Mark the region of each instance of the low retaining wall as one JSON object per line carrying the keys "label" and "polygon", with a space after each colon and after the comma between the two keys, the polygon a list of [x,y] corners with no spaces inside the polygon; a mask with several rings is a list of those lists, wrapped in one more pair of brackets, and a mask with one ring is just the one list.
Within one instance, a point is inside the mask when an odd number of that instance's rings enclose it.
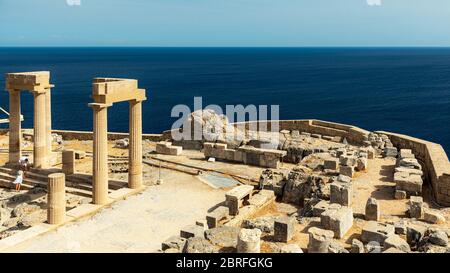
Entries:
{"label": "low retaining wall", "polygon": [[411,149],[417,159],[421,162],[424,169],[425,179],[430,182],[433,192],[433,194],[437,202],[441,205],[450,206],[450,163],[446,154],[442,146],[438,144],[405,135],[381,131],[377,131],[376,133],[381,133],[387,135],[390,139],[394,146],[400,149]]}

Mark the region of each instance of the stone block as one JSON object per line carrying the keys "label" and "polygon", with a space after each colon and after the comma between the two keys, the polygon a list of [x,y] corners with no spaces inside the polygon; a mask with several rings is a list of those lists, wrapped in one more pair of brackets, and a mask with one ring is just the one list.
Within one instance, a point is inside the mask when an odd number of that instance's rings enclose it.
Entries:
{"label": "stone block", "polygon": [[411,196],[410,198],[409,205],[409,209],[408,211],[411,218],[421,219],[422,218],[424,213],[423,202],[423,198],[419,196]]}
{"label": "stone block", "polygon": [[321,139],[322,137],[322,135],[318,134],[311,134],[312,139],[313,138],[316,138]]}
{"label": "stone block", "polygon": [[445,217],[438,211],[430,209],[426,209],[423,216],[425,221],[434,224],[444,224],[446,221]]}
{"label": "stone block", "polygon": [[407,192],[402,190],[395,190],[395,199],[399,200],[404,199],[408,198],[407,197]]}
{"label": "stone block", "polygon": [[313,216],[316,217],[321,217],[319,216],[329,208],[330,204],[329,202],[325,200],[322,200],[313,206]]}
{"label": "stone block", "polygon": [[411,149],[400,149],[399,156],[399,158],[415,158],[414,154],[413,154]]}
{"label": "stone block", "polygon": [[204,238],[204,228],[200,226],[196,225],[190,225],[186,226],[180,230],[180,237],[188,239],[188,238],[195,237],[199,237]]}
{"label": "stone block", "polygon": [[397,148],[393,147],[386,147],[384,150],[383,156],[386,157],[397,157],[398,153],[398,152]]}
{"label": "stone block", "polygon": [[407,172],[397,172],[395,173],[394,174],[394,181],[396,184],[396,189],[405,191],[409,194],[413,195],[417,195],[421,194],[422,190],[423,181],[420,175],[405,173]]}
{"label": "stone block", "polygon": [[296,222],[295,218],[289,217],[281,217],[283,218],[279,218],[274,221],[274,240],[280,242],[284,242],[286,243],[291,240],[294,234],[295,228],[295,222]]}
{"label": "stone block", "polygon": [[412,158],[402,158],[398,160],[397,161],[397,167],[403,167],[415,169],[420,170],[422,170],[422,166],[420,164],[417,160],[418,159]]}
{"label": "stone block", "polygon": [[84,151],[76,150],[75,153],[75,159],[84,159],[86,156],[86,152]]}
{"label": "stone block", "polygon": [[236,187],[225,194],[226,202],[230,215],[237,215],[239,212],[239,207],[242,206],[244,199],[248,199],[251,197],[253,190],[253,186],[247,185],[242,185]]}
{"label": "stone block", "polygon": [[361,236],[361,240],[365,243],[373,242],[377,242],[382,245],[383,245],[385,240],[390,236],[394,235],[395,234],[395,230],[393,225],[378,222],[374,221],[368,221],[370,222],[366,223],[362,230]]}
{"label": "stone block", "polygon": [[340,156],[340,164],[344,166],[349,166],[353,167],[355,166],[357,162],[357,158],[356,157],[352,155],[350,156],[349,156],[344,155]]}
{"label": "stone block", "polygon": [[352,205],[353,197],[353,192],[352,185],[351,183],[333,182],[330,186],[330,203],[335,203],[339,204],[343,206],[350,206]]}
{"label": "stone block", "polygon": [[409,224],[407,227],[407,241],[409,245],[413,246],[417,245],[424,236],[427,230],[427,227],[422,225],[414,224]]}
{"label": "stone block", "polygon": [[324,161],[324,169],[336,171],[337,170],[339,165],[339,161],[336,159],[328,159]]}
{"label": "stone block", "polygon": [[362,171],[367,170],[368,166],[368,159],[363,157],[361,157],[357,159],[356,168],[358,171]]}
{"label": "stone block", "polygon": [[330,220],[330,225],[331,229],[334,233],[336,238],[340,239],[343,238],[353,225],[353,212],[352,208],[346,207],[342,207],[342,208],[336,211],[331,215]]}
{"label": "stone block", "polygon": [[173,236],[169,238],[162,243],[162,248],[160,248],[164,251],[168,249],[175,249],[180,253],[182,252],[186,244],[186,238],[183,238],[179,236]]}
{"label": "stone block", "polygon": [[381,210],[378,203],[376,199],[371,197],[367,201],[365,209],[365,219],[369,221],[379,221],[380,219],[381,214]]}
{"label": "stone block", "polygon": [[408,243],[398,235],[395,234],[390,236],[384,241],[384,249],[395,248],[402,251],[406,252],[410,252],[410,247]]}
{"label": "stone block", "polygon": [[217,227],[219,222],[222,220],[227,218],[229,214],[229,208],[225,206],[219,206],[211,212],[207,214],[206,218],[207,224],[209,228],[213,228]]}
{"label": "stone block", "polygon": [[347,154],[347,150],[344,148],[340,148],[336,150],[336,156],[339,158],[342,156]]}
{"label": "stone block", "polygon": [[280,250],[280,253],[303,253],[302,249],[296,244],[288,244],[283,246],[282,246]]}
{"label": "stone block", "polygon": [[412,168],[402,167],[396,167],[395,170],[396,174],[398,172],[409,173],[410,175],[413,174],[420,175],[422,178],[423,174],[423,171],[421,170],[416,169]]}
{"label": "stone block", "polygon": [[346,176],[351,177],[355,176],[354,175],[354,168],[351,166],[340,166],[340,170],[339,173]]}
{"label": "stone block", "polygon": [[172,146],[172,143],[164,141],[163,141],[156,143],[156,151],[158,154],[173,155],[177,156],[181,154],[182,152],[182,147],[180,146]]}

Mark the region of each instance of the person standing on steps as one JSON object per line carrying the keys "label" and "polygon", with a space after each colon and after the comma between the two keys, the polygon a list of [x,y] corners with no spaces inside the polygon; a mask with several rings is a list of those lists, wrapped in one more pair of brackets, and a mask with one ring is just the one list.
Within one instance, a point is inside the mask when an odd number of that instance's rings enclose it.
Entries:
{"label": "person standing on steps", "polygon": [[23,173],[23,176],[25,176],[25,172],[27,172],[28,171],[30,167],[29,165],[29,161],[28,157],[24,156],[22,156],[19,160],[20,169]]}
{"label": "person standing on steps", "polygon": [[15,184],[15,189],[16,191],[20,191],[21,184],[23,183],[23,171],[21,170],[19,170],[16,178],[14,182],[12,183]]}

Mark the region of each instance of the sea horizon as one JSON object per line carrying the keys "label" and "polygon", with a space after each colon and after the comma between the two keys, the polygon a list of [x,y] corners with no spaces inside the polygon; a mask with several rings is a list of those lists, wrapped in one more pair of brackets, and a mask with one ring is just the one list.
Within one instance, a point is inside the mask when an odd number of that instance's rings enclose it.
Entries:
{"label": "sea horizon", "polygon": [[[53,129],[92,130],[92,111],[87,105],[90,101],[92,81],[94,77],[117,77],[138,79],[140,88],[147,89],[148,100],[143,105],[143,132],[148,133],[159,133],[170,128],[176,118],[170,116],[171,108],[178,104],[185,104],[193,109],[193,97],[202,96],[205,106],[209,104],[280,105],[280,119],[317,119],[354,125],[368,130],[382,130],[405,134],[442,144],[446,150],[450,151],[450,129],[439,126],[450,118],[450,47],[186,47],[90,46],[52,47],[35,46],[31,47],[0,47],[0,73],[45,70],[51,71],[51,82],[57,86],[53,90]],[[128,132],[127,105],[119,104],[111,109],[109,131]],[[32,127],[32,102],[29,95],[23,95],[24,127]],[[8,108],[7,92],[0,92],[0,107]],[[72,113],[77,113],[80,117],[74,120]],[[5,85],[2,77],[0,84]]]}

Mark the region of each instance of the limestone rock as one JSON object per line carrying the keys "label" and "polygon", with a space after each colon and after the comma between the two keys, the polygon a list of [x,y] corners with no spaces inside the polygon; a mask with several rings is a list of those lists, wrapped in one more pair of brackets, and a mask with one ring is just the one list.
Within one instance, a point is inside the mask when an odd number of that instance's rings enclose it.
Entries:
{"label": "limestone rock", "polygon": [[390,235],[384,242],[384,248],[387,249],[391,248],[392,247],[400,250],[405,252],[409,252],[410,251],[410,247],[408,243],[403,239],[397,235]]}
{"label": "limestone rock", "polygon": [[237,244],[237,239],[240,229],[236,227],[225,226],[221,226],[219,227],[210,229],[205,231],[205,236],[211,243],[220,247],[231,247],[235,248]]}
{"label": "limestone rock", "polygon": [[266,233],[270,233],[274,231],[274,222],[276,218],[277,217],[269,216],[262,216],[264,217],[260,217],[253,219],[248,219],[244,220],[242,226],[243,228],[252,229],[256,228],[261,230],[261,231]]}
{"label": "limestone rock", "polygon": [[283,246],[282,246],[280,250],[280,253],[303,253],[302,249],[296,244],[288,244]]}
{"label": "limestone rock", "polygon": [[187,240],[185,248],[183,252],[186,253],[217,253],[218,251],[217,247],[216,247],[207,240],[203,238],[199,237],[192,237],[188,239]]}
{"label": "limestone rock", "polygon": [[427,222],[434,224],[444,224],[446,221],[445,217],[439,212],[439,211],[428,209],[424,211],[424,220]]}

